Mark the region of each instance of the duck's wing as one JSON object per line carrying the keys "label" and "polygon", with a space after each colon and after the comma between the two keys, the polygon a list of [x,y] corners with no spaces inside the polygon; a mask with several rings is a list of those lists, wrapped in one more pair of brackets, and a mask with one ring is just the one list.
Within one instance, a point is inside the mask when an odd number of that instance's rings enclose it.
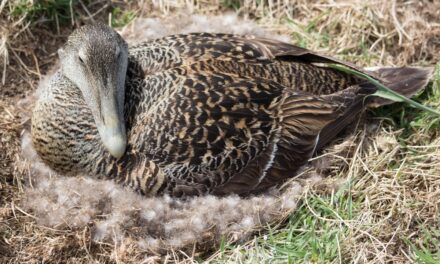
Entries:
{"label": "duck's wing", "polygon": [[[359,84],[360,80],[350,75],[328,67],[328,63],[344,65],[370,75],[375,78],[381,79],[372,72],[366,71],[350,63],[327,56],[293,45],[279,41],[249,36],[240,36],[228,34],[194,33],[192,34],[174,35],[140,44],[130,49],[130,58],[129,75],[141,77],[175,68],[190,67],[205,62],[216,63],[231,63],[232,67],[222,67],[230,74],[237,74],[243,77],[253,78],[258,77],[276,81],[281,84],[294,90],[300,90],[312,93],[317,95],[333,93],[353,85]],[[246,72],[242,69],[251,67],[255,68]]]}
{"label": "duck's wing", "polygon": [[350,102],[340,102],[323,97],[319,97],[306,93],[292,93],[285,87],[276,82],[263,79],[250,80],[221,73],[197,71],[177,68],[149,76],[145,79],[146,90],[155,92],[148,95],[137,112],[129,138],[142,144],[140,151],[147,154],[147,158],[158,164],[168,176],[161,190],[176,196],[194,195],[213,191],[217,194],[244,193],[251,191],[264,177],[273,164],[279,164],[276,158],[281,146],[288,141],[290,146],[297,146],[289,150],[289,154],[297,157],[291,161],[295,167],[301,166],[308,158],[317,144],[317,137],[322,128],[341,116]]}
{"label": "duck's wing", "polygon": [[[303,49],[292,46],[288,55],[289,44],[279,43],[277,55],[275,45],[267,41],[222,34],[191,34],[173,36],[153,41],[131,49],[131,63],[138,62],[137,72],[138,76],[129,78],[130,81],[142,80],[148,93],[147,100],[141,104],[129,102],[128,105],[145,105],[141,108],[141,113],[129,115],[136,116],[137,120],[130,121],[135,130],[131,132],[135,135],[143,135],[142,140],[150,159],[159,164],[169,176],[168,181],[164,183],[164,191],[177,196],[195,194],[213,191],[219,194],[248,192],[259,183],[274,160],[277,149],[276,142],[280,140],[282,116],[280,109],[281,102],[290,91],[306,84],[313,86],[318,83],[316,76],[322,76],[322,86],[329,82],[328,76],[317,67],[304,60],[293,61],[290,57],[296,50],[298,57],[308,58]],[[297,94],[295,98],[309,102],[310,109],[305,105],[301,110],[312,111],[318,107],[335,109],[335,111],[317,111],[313,114],[298,115],[297,123],[300,118],[305,130],[313,130],[313,135],[302,141],[299,130],[297,139],[309,150],[313,149],[316,143],[315,138],[319,130],[339,115],[338,106],[307,94]],[[333,83],[339,89],[345,86],[340,83]],[[299,154],[304,149],[296,149],[295,153]],[[129,100],[137,96],[128,96]],[[312,78],[309,83],[306,78]]]}
{"label": "duck's wing", "polygon": [[[400,68],[381,68],[374,70],[367,70],[345,61],[277,40],[248,36],[241,36],[230,34],[194,33],[187,34],[174,35],[140,44],[130,49],[130,61],[129,74],[136,75],[140,77],[177,67],[185,67],[202,62],[230,62],[242,68],[246,65],[251,65],[258,70],[235,73],[250,78],[257,77],[273,80],[293,90],[299,90],[318,95],[329,94],[338,92],[348,87],[367,84],[365,80],[357,78],[352,75],[330,68],[327,64],[339,64],[363,73],[381,82],[409,98],[426,85],[433,69],[426,69],[406,67]],[[375,105],[381,105],[388,102],[383,100],[376,100]],[[407,79],[402,88],[402,79]]]}
{"label": "duck's wing", "polygon": [[354,69],[368,73],[355,65],[335,58],[317,53],[291,44],[276,40],[251,36],[243,36],[230,34],[212,33],[192,33],[186,34],[172,35],[139,44],[130,48],[130,54],[146,62],[145,67],[150,67],[151,72],[182,66],[206,60],[216,59],[244,61],[261,61],[277,59],[289,60],[294,60],[312,63],[332,63],[341,64]]}
{"label": "duck's wing", "polygon": [[146,77],[144,88],[150,92],[143,101],[137,103],[138,107],[132,115],[136,117],[132,121],[129,138],[134,144],[141,145],[140,151],[147,153],[148,158],[161,166],[168,175],[173,178],[174,185],[196,185],[203,182],[203,186],[212,187],[224,183],[233,175],[242,170],[268,147],[278,132],[279,120],[278,105],[283,95],[285,87],[273,81],[262,80],[249,80],[220,73],[206,72],[193,72],[189,70],[174,69]]}

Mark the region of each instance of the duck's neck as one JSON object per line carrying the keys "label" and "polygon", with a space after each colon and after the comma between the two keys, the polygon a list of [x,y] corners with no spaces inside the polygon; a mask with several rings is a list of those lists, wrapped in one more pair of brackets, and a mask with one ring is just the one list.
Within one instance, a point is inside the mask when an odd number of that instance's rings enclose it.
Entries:
{"label": "duck's neck", "polygon": [[58,73],[53,78],[50,84],[44,91],[37,102],[33,111],[32,122],[32,138],[34,147],[41,158],[44,161],[54,170],[63,174],[79,174],[100,175],[105,173],[107,164],[111,164],[114,160],[108,152],[104,149],[91,113],[89,109],[86,105],[78,88],[65,77]]}

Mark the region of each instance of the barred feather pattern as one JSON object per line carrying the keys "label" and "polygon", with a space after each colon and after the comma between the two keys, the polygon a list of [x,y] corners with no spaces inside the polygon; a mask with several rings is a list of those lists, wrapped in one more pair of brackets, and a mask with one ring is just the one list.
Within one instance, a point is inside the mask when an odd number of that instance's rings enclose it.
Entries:
{"label": "barred feather pattern", "polygon": [[77,87],[60,73],[56,74],[34,110],[32,125],[33,144],[42,159],[55,170],[65,174],[86,174],[94,176],[111,178],[146,195],[167,193],[178,197],[211,193],[222,195],[231,193],[246,194],[265,189],[290,177],[309,159],[315,150],[321,129],[346,114],[347,109],[356,101],[357,92],[337,94],[343,90],[357,85],[360,80],[314,63],[325,62],[341,63],[285,43],[251,37],[222,34],[195,33],[184,35],[175,35],[143,43],[129,49],[129,61],[126,80],[125,111],[128,145],[125,155],[117,161],[103,148],[91,113]]}

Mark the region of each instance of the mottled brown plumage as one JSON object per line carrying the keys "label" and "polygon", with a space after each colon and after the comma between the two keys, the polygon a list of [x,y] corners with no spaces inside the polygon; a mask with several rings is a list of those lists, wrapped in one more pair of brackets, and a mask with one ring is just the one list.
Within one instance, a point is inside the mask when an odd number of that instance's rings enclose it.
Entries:
{"label": "mottled brown plumage", "polygon": [[[294,176],[298,169],[318,150],[334,137],[368,104],[385,104],[367,96],[377,91],[373,86],[361,80],[326,67],[326,63],[338,63],[365,72],[409,97],[426,84],[429,71],[412,68],[385,69],[375,72],[367,72],[353,65],[288,44],[276,41],[236,35],[199,33],[171,36],[147,42],[130,48],[125,59],[129,66],[123,67],[126,45],[114,31],[102,25],[82,27],[72,35],[61,53],[63,69],[56,74],[35,107],[32,123],[33,144],[42,159],[56,171],[70,175],[83,174],[114,179],[146,195],[165,193],[175,196],[196,195],[210,193],[221,195],[232,193],[245,194],[261,191]],[[125,86],[117,83],[125,79]],[[401,80],[402,72],[407,79]]]}

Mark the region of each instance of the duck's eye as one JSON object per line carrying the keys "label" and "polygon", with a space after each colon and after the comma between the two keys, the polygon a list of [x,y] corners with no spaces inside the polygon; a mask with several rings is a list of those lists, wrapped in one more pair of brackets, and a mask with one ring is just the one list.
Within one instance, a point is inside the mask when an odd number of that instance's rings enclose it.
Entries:
{"label": "duck's eye", "polygon": [[78,58],[80,62],[80,63],[84,64],[84,60],[80,57],[82,56],[78,56]]}

